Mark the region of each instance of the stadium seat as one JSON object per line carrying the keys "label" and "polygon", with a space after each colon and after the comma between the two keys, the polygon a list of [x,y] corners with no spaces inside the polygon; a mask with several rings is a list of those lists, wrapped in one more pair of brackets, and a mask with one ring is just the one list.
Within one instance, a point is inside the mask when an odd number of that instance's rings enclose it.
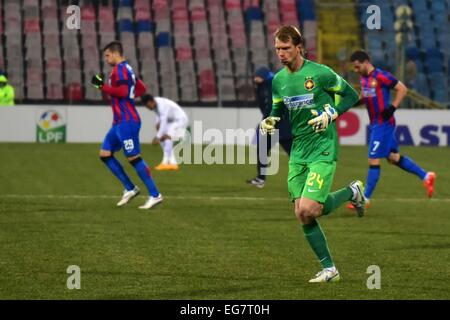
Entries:
{"label": "stadium seat", "polygon": [[68,100],[70,102],[79,102],[83,100],[83,92],[81,83],[70,83],[65,87],[64,92],[64,99]]}
{"label": "stadium seat", "polygon": [[119,32],[134,32],[134,26],[132,21],[128,19],[124,19],[119,21]]}
{"label": "stadium seat", "polygon": [[167,32],[162,32],[157,35],[156,42],[157,47],[167,47],[171,45],[171,43],[170,34]]}
{"label": "stadium seat", "polygon": [[154,25],[149,21],[138,21],[137,24],[137,28],[136,28],[138,33],[143,32],[154,32]]}

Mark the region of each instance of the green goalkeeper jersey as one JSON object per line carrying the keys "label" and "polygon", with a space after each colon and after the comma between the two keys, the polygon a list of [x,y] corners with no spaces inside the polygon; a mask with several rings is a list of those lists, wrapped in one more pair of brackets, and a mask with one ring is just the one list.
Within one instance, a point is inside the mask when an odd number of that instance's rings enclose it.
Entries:
{"label": "green goalkeeper jersey", "polygon": [[[347,82],[328,67],[305,59],[301,69],[291,74],[286,67],[279,71],[275,76],[272,83],[273,106],[272,107],[271,116],[281,117],[284,108],[287,109],[292,129],[293,141],[290,160],[297,163],[308,163],[318,161],[336,161],[338,156],[338,139],[336,126],[334,122],[323,132],[319,133],[314,132],[312,126],[307,122],[314,117],[310,111],[314,109],[320,112],[324,110],[324,105],[328,104],[335,108],[339,115],[346,111],[357,102],[359,98],[357,93]],[[335,94],[341,96],[339,104],[335,106]]]}

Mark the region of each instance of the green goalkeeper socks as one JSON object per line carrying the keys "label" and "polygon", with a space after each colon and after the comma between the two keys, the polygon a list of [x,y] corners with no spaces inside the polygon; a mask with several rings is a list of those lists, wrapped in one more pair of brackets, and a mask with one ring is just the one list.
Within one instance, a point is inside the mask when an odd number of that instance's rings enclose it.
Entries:
{"label": "green goalkeeper socks", "polygon": [[312,249],[318,258],[320,263],[323,268],[330,268],[334,266],[325,236],[318,222],[315,220],[311,223],[303,226],[303,231],[306,238]]}
{"label": "green goalkeeper socks", "polygon": [[353,196],[353,192],[350,187],[346,187],[344,188],[329,194],[326,200],[325,201],[323,208],[323,215],[327,215],[339,207],[344,203],[347,201],[351,200]]}

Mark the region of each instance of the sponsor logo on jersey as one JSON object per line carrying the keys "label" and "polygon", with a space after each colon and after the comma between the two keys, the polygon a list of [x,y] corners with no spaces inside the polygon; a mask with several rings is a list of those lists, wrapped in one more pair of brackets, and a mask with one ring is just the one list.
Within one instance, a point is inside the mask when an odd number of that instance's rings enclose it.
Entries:
{"label": "sponsor logo on jersey", "polygon": [[363,87],[362,90],[362,96],[365,97],[376,97],[376,88],[371,88]]}
{"label": "sponsor logo on jersey", "polygon": [[314,94],[306,94],[302,95],[289,97],[283,97],[283,101],[285,105],[290,111],[293,109],[310,108],[314,106]]}

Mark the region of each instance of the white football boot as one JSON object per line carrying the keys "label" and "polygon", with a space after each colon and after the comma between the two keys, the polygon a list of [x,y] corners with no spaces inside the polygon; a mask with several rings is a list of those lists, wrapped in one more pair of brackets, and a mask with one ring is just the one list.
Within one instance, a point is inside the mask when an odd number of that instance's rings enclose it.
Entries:
{"label": "white football boot", "polygon": [[117,204],[118,207],[122,206],[126,204],[140,193],[140,190],[136,185],[134,189],[129,191],[125,190],[124,190],[122,198]]}
{"label": "white football boot", "polygon": [[366,201],[364,195],[364,187],[363,183],[359,180],[354,180],[356,181],[351,182],[349,186],[352,190],[354,195],[351,201],[351,203],[354,207],[358,217],[362,217],[364,214]]}
{"label": "white football boot", "polygon": [[309,283],[313,283],[330,282],[335,282],[340,280],[340,276],[338,270],[334,267],[332,268],[326,268],[316,274],[315,278],[309,280]]}
{"label": "white football boot", "polygon": [[163,201],[163,197],[162,194],[160,194],[156,197],[154,197],[150,196],[147,201],[146,201],[144,205],[140,206],[139,205],[139,209],[149,209],[161,202]]}

